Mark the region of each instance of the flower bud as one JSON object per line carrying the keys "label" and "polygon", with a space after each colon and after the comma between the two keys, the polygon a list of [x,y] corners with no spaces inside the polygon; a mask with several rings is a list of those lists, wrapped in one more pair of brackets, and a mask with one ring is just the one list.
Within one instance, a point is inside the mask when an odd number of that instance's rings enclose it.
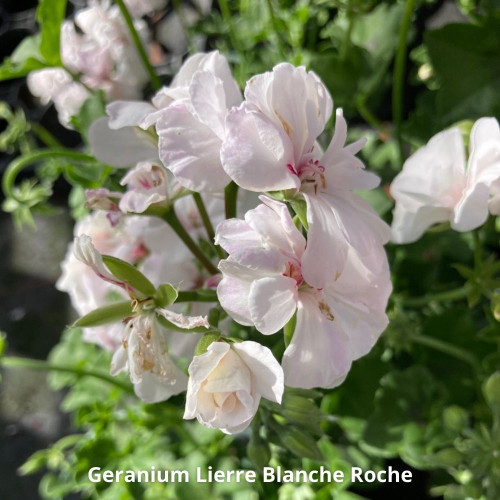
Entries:
{"label": "flower bud", "polygon": [[483,386],[483,392],[486,400],[490,406],[500,406],[500,371],[497,371],[489,377]]}

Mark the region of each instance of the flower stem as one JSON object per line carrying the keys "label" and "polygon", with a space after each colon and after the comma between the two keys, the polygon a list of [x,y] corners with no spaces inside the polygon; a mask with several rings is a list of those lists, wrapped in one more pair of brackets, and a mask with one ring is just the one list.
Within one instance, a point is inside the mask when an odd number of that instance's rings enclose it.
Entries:
{"label": "flower stem", "polygon": [[134,392],[132,387],[109,375],[98,371],[82,369],[67,365],[52,364],[46,361],[11,356],[8,356],[0,358],[0,365],[13,368],[25,368],[33,370],[46,371],[55,371],[74,374],[80,376],[87,376],[94,377],[116,386],[128,393],[133,394]]}
{"label": "flower stem", "polygon": [[467,363],[477,371],[480,371],[480,363],[474,355],[464,349],[435,338],[424,335],[412,335],[409,339],[413,342],[433,349],[449,355]]}
{"label": "flower stem", "polygon": [[225,191],[225,213],[226,219],[235,218],[237,212],[236,207],[237,201],[238,185],[232,182],[226,186]]}
{"label": "flower stem", "polygon": [[30,128],[39,140],[40,139],[47,147],[60,147],[62,146],[56,137],[43,126],[41,124],[34,122],[30,122]]}
{"label": "flower stem", "polygon": [[267,0],[268,9],[275,34],[277,39],[279,52],[283,60],[286,58],[286,54],[285,47],[283,43],[277,18],[276,17],[272,3],[272,0]]}
{"label": "flower stem", "polygon": [[220,246],[215,244],[215,232],[201,195],[198,193],[194,192],[193,197],[204,225],[210,242],[213,246],[217,253],[217,254],[221,259],[225,258],[224,252]]}
{"label": "flower stem", "polygon": [[12,161],[8,166],[4,174],[2,181],[2,188],[6,197],[12,198],[21,203],[23,202],[17,198],[14,192],[15,181],[20,172],[26,167],[41,160],[49,159],[55,157],[64,157],[80,161],[90,161],[95,162],[95,159],[89,155],[67,149],[59,148],[52,149],[49,149],[34,151],[26,155],[21,156]]}
{"label": "flower stem", "polygon": [[425,295],[421,297],[411,298],[403,298],[399,297],[394,300],[404,306],[413,307],[419,307],[427,305],[432,302],[442,302],[458,300],[462,299],[466,297],[469,291],[467,287],[461,287],[456,289],[444,292],[433,294]]}
{"label": "flower stem", "polygon": [[392,102],[392,110],[394,127],[399,150],[399,154],[401,162],[404,160],[403,143],[401,133],[401,126],[403,111],[403,83],[405,71],[407,50],[408,34],[411,24],[414,9],[416,4],[416,0],[406,0],[405,8],[400,28],[399,39],[395,62],[393,77]]}
{"label": "flower stem", "polygon": [[133,20],[123,0],[115,0],[115,2],[118,6],[120,10],[140,57],[147,72],[154,90],[159,90],[161,87],[161,83],[153,67],[150,62],[141,40],[134,25]]}
{"label": "flower stem", "polygon": [[163,218],[176,233],[189,249],[192,253],[209,272],[212,275],[217,274],[219,271],[189,235],[177,217],[173,206],[164,214]]}
{"label": "flower stem", "polygon": [[201,289],[202,290],[179,291],[176,303],[185,302],[217,302],[217,295],[215,290]]}

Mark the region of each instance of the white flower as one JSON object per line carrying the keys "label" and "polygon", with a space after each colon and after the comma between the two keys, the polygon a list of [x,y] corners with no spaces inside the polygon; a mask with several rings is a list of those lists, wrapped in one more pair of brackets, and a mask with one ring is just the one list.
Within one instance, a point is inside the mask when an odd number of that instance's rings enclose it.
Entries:
{"label": "white flower", "polygon": [[[188,316],[155,306],[154,300],[146,298],[140,299],[134,298],[132,302],[132,316],[124,319],[126,325],[123,333],[122,344],[114,353],[110,373],[114,376],[124,370],[128,371],[136,393],[142,401],[151,403],[161,401],[186,389],[186,377],[177,367],[174,362],[168,355],[163,331],[157,323],[156,315],[161,316],[177,327],[188,329],[199,327],[210,328],[206,316]],[[125,283],[116,279],[105,267],[102,256],[93,245],[91,239],[87,234],[75,237],[73,251],[77,259],[85,264],[101,279],[126,290],[132,300],[136,291]]]}
{"label": "white flower", "polygon": [[159,155],[163,163],[175,176],[184,187],[197,191],[220,191],[230,180],[222,167],[220,159],[220,147],[225,134],[225,120],[227,112],[231,107],[241,102],[241,94],[224,57],[216,51],[206,54],[195,54],[186,61],[170,87],[161,90],[152,102],[160,110],[145,118],[143,126],[148,126],[156,122],[156,128],[159,138]]}
{"label": "white flower", "polygon": [[[142,87],[147,82],[147,76],[139,56],[117,6],[105,1],[101,2],[91,1],[88,7],[78,10],[75,15],[74,22],[69,20],[64,21],[61,27],[61,58],[66,68],[72,72],[79,75],[82,83],[76,82],[66,70],[61,68],[47,68],[30,73],[28,77],[28,86],[32,94],[40,98],[43,103],[54,102],[61,124],[71,129],[70,119],[78,113],[83,103],[91,95],[86,87],[97,90],[102,90],[109,99],[129,99],[138,98]],[[146,25],[142,20],[135,20],[135,26],[143,40],[147,39]]]}
{"label": "white flower", "polygon": [[326,88],[313,72],[306,72],[304,68],[281,63],[270,72],[255,76],[248,81],[245,90],[245,103],[231,110],[226,121],[226,132],[221,151],[222,164],[228,175],[241,187],[253,191],[274,191],[287,190],[288,196],[307,202],[308,240],[304,261],[316,262],[320,259],[324,267],[318,269],[311,265],[304,276],[311,285],[320,288],[332,277],[342,271],[349,247],[354,247],[362,257],[369,257],[372,246],[379,246],[389,239],[389,228],[363,199],[350,191],[357,189],[371,189],[379,183],[378,177],[365,171],[362,162],[354,156],[362,148],[363,141],[346,146],[347,126],[341,110],[337,111],[335,134],[327,150],[323,153],[316,140],[331,115],[333,104]]}
{"label": "white flower", "polygon": [[153,314],[143,314],[129,320],[124,328],[122,341],[121,345],[114,354],[112,359],[110,373],[114,376],[123,371],[127,371],[134,386],[134,390],[139,398],[146,403],[154,403],[165,400],[172,396],[184,391],[187,387],[187,377],[176,365],[169,356],[167,352],[167,346]]}
{"label": "white flower", "polygon": [[40,99],[43,104],[47,104],[53,101],[58,113],[59,120],[64,127],[71,128],[70,121],[71,117],[77,114],[85,100],[91,95],[83,86],[78,83],[74,82],[70,75],[64,70],[60,68],[49,68],[31,72],[28,76],[27,81],[28,88],[32,94]]}
{"label": "white flower", "polygon": [[468,231],[480,226],[485,222],[488,216],[488,202],[490,194],[495,194],[495,184],[500,178],[500,130],[497,120],[493,118],[480,118],[473,126],[470,137],[470,155],[466,166],[465,151],[461,133],[457,127],[439,133],[429,140],[427,145],[421,148],[406,161],[401,172],[394,179],[391,186],[391,193],[396,202],[392,227],[392,240],[397,243],[409,243],[417,240],[433,224],[449,221],[452,228],[458,231]]}
{"label": "white flower", "polygon": [[[182,243],[166,224],[149,217],[133,216],[123,217],[114,225],[105,212],[99,211],[85,217],[74,226],[74,237],[89,235],[98,252],[114,256],[133,264],[139,262],[148,267],[147,272],[156,277],[159,269],[149,263],[165,261],[164,250],[167,246],[171,251],[169,258],[179,255],[181,251],[185,254]],[[99,307],[108,305],[121,296],[126,300],[128,296],[125,290],[99,278],[89,266],[77,259],[74,253],[74,243],[70,243],[62,267],[62,274],[56,284],[56,288],[69,294],[72,305],[79,315],[84,315]],[[115,351],[121,339],[122,327],[114,325],[86,328],[83,333],[85,341],[94,342],[111,351]],[[155,284],[169,282],[167,278]]]}
{"label": "white flower", "polygon": [[209,427],[221,429],[225,433],[232,434],[244,430],[251,422],[257,410],[261,397],[280,404],[284,388],[283,379],[283,371],[269,349],[255,342],[246,341],[239,343],[214,342],[210,344],[206,353],[194,357],[189,367],[189,377],[184,418],[188,419],[197,418],[200,423]]}
{"label": "white flower", "polygon": [[315,287],[307,281],[306,274],[316,275],[309,268],[318,273],[324,270],[324,261],[319,258],[315,262],[304,259],[307,249],[305,239],[293,223],[286,205],[261,195],[263,204],[245,214],[245,220],[231,219],[221,223],[217,229],[216,240],[230,255],[219,263],[223,276],[217,291],[221,305],[235,321],[244,325],[253,325],[263,334],[272,334],[282,329],[297,312],[296,325],[292,340],[282,357],[286,385],[305,388],[320,387],[331,388],[341,383],[349,371],[352,361],[368,353],[388,323],[385,309],[391,288],[387,258],[381,245],[372,247],[370,258],[362,262],[352,246],[348,251],[342,272],[337,276],[326,275],[323,287]]}
{"label": "white flower", "polygon": [[142,213],[152,204],[164,201],[168,198],[168,187],[167,174],[163,167],[146,162],[140,162],[123,177],[120,184],[127,186],[128,190],[121,198],[119,204],[119,208],[125,213],[129,212]]}

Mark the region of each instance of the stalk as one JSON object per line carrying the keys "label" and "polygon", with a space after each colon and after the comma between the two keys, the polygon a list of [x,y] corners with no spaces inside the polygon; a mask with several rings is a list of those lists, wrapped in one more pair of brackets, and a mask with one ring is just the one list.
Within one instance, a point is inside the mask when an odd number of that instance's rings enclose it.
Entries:
{"label": "stalk", "polygon": [[416,3],[416,0],[407,0],[400,29],[400,33],[394,68],[393,80],[392,103],[393,122],[395,127],[395,133],[398,144],[400,159],[402,163],[404,159],[403,144],[401,133],[401,126],[403,110],[403,84],[406,61],[408,34],[411,24],[412,18]]}
{"label": "stalk", "polygon": [[193,197],[206,230],[208,238],[210,242],[213,246],[216,251],[219,258],[223,259],[225,256],[223,251],[220,246],[215,244],[215,232],[201,195],[198,193],[194,192]]}
{"label": "stalk", "polygon": [[238,185],[232,182],[226,186],[225,191],[225,213],[226,219],[235,218],[237,212],[236,207],[237,201]]}
{"label": "stalk", "polygon": [[159,90],[161,87],[161,83],[154,69],[149,60],[148,56],[136,29],[132,18],[123,0],[115,0],[115,2],[118,6],[120,10],[140,57],[147,72],[154,90]]}
{"label": "stalk", "polygon": [[219,271],[190,236],[176,216],[174,208],[172,207],[164,214],[163,218],[170,226],[172,228],[193,254],[207,270],[212,275],[217,274]]}
{"label": "stalk", "polygon": [[35,151],[29,154],[18,157],[9,164],[2,179],[2,188],[5,196],[12,198],[19,202],[23,202],[15,196],[14,190],[15,181],[20,172],[26,167],[41,160],[49,159],[55,157],[63,157],[81,161],[90,161],[95,162],[95,159],[91,156],[83,153],[61,148],[55,148],[53,149],[46,149],[42,151]]}
{"label": "stalk", "polygon": [[74,374],[82,377],[84,376],[88,376],[100,379],[121,389],[130,394],[134,394],[132,387],[109,375],[98,371],[76,368],[72,366],[64,365],[52,364],[46,361],[11,356],[8,356],[0,358],[0,365],[4,367],[17,368],[24,368],[41,371],[55,371]]}

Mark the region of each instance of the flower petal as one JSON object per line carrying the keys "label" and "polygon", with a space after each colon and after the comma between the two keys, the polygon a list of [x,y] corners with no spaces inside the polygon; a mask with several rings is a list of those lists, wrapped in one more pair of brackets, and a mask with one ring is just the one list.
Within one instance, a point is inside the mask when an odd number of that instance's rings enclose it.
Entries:
{"label": "flower petal", "polygon": [[182,104],[173,104],[165,111],[157,124],[157,130],[159,137],[159,153],[162,162],[175,176],[184,187],[197,191],[221,191],[230,180],[228,176],[224,171],[221,164],[220,153],[221,142],[218,136],[208,127],[191,114],[186,106]]}
{"label": "flower petal", "polygon": [[281,403],[284,387],[284,377],[282,368],[272,353],[270,349],[256,342],[250,341],[245,341],[240,343],[234,343],[232,347],[243,360],[250,369],[255,386],[255,390],[265,398],[276,403]]}
{"label": "flower petal", "polygon": [[297,306],[297,282],[292,278],[284,276],[277,276],[258,279],[253,282],[250,288],[250,292],[248,302],[251,318],[256,328],[262,333],[267,335],[275,333],[288,323],[295,311]]}
{"label": "flower petal", "polygon": [[332,388],[341,384],[347,375],[351,366],[351,360],[348,355],[347,337],[336,327],[335,320],[331,321],[325,318],[320,312],[316,298],[308,294],[301,294],[298,306],[296,328],[291,342],[285,351],[282,362],[285,376],[285,384],[288,386],[308,389],[317,387]]}
{"label": "flower petal", "polygon": [[231,109],[226,119],[226,135],[221,150],[221,158],[223,167],[226,172],[240,187],[253,191],[270,191],[295,188],[300,187],[298,177],[290,172],[286,165],[293,162],[293,150],[289,139],[285,133],[260,112],[246,104],[242,104],[240,107]]}
{"label": "flower petal", "polygon": [[114,130],[109,127],[109,118],[102,117],[93,122],[88,133],[88,138],[92,154],[100,161],[106,164],[121,168],[133,166],[141,161],[149,161],[154,163],[158,162],[158,151],[156,146],[148,135],[139,129],[130,127]]}

